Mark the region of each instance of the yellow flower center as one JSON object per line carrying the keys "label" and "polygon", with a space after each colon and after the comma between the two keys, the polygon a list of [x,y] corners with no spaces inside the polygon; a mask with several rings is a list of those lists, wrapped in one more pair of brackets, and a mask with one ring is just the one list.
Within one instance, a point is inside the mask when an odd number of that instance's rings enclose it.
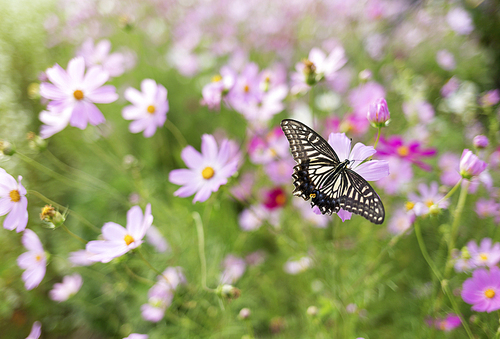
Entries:
{"label": "yellow flower center", "polygon": [[82,91],[80,90],[75,90],[73,94],[75,99],[80,100],[82,100],[84,97],[84,95]]}
{"label": "yellow flower center", "polygon": [[153,114],[155,111],[156,110],[154,105],[149,105],[147,108],[148,113]]}
{"label": "yellow flower center", "polygon": [[247,83],[244,87],[244,92],[247,93],[250,91],[250,87]]}
{"label": "yellow flower center", "polygon": [[415,205],[415,203],[410,201],[407,201],[405,204],[406,210],[409,211],[413,209]]}
{"label": "yellow flower center", "polygon": [[131,235],[127,234],[124,238],[124,240],[126,244],[126,245],[130,245],[131,243],[135,241],[133,237]]}
{"label": "yellow flower center", "polygon": [[35,260],[38,262],[42,260],[42,256],[40,255],[36,255]]}
{"label": "yellow flower center", "polygon": [[271,148],[269,150],[272,156],[275,157],[277,156],[277,153],[275,149]]}
{"label": "yellow flower center", "polygon": [[41,220],[45,220],[47,218],[55,216],[55,208],[50,205],[45,205],[42,209],[40,216]]}
{"label": "yellow flower center", "polygon": [[279,205],[284,205],[286,201],[286,196],[283,194],[278,194],[275,199],[276,203]]}
{"label": "yellow flower center", "polygon": [[19,202],[21,198],[20,194],[18,190],[14,190],[10,191],[9,195],[12,202]]}
{"label": "yellow flower center", "polygon": [[215,83],[216,82],[218,82],[222,80],[222,77],[220,75],[216,75],[212,77],[211,81]]}
{"label": "yellow flower center", "polygon": [[409,154],[409,148],[406,146],[400,146],[397,148],[397,152],[399,156],[404,157],[408,156]]}
{"label": "yellow flower center", "polygon": [[202,174],[203,178],[208,180],[214,176],[214,171],[212,167],[207,167],[202,170]]}
{"label": "yellow flower center", "polygon": [[430,208],[434,203],[434,202],[430,199],[426,201],[425,204],[426,206]]}
{"label": "yellow flower center", "polygon": [[479,256],[482,261],[487,261],[488,259],[488,255],[485,253],[481,253]]}
{"label": "yellow flower center", "polygon": [[486,297],[490,299],[494,297],[496,293],[495,292],[495,291],[491,289],[487,289],[484,293]]}

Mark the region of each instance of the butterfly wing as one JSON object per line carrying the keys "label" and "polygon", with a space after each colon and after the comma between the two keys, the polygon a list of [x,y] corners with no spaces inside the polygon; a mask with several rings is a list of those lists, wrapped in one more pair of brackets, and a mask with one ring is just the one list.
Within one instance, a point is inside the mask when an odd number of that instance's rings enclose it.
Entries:
{"label": "butterfly wing", "polygon": [[307,200],[311,199],[311,204],[317,206],[323,214],[337,213],[341,208],[345,210],[362,216],[374,223],[381,224],[385,217],[385,211],[382,203],[377,194],[367,181],[351,169],[347,168],[348,160],[341,162],[333,149],[324,138],[302,123],[291,119],[282,120],[281,126],[289,142],[292,155],[297,164],[292,175],[295,187],[293,194]]}

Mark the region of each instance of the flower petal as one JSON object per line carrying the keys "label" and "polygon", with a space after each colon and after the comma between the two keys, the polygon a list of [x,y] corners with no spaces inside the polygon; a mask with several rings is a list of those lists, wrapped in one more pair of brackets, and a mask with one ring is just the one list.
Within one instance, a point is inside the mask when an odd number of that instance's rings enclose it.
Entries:
{"label": "flower petal", "polygon": [[375,181],[383,178],[389,175],[389,165],[388,161],[382,160],[371,160],[360,165],[353,170],[356,172],[366,180],[369,181]]}
{"label": "flower petal", "polygon": [[201,154],[191,146],[189,145],[182,150],[181,157],[188,167],[192,169],[199,169],[202,165],[203,167],[203,160],[204,158],[202,154]]}
{"label": "flower petal", "polygon": [[349,159],[349,155],[351,148],[351,141],[350,139],[346,137],[345,133],[331,133],[328,139],[328,142],[332,147],[336,153],[339,158],[340,161],[342,162],[347,159]]}
{"label": "flower petal", "polygon": [[109,103],[113,102],[117,100],[119,96],[116,92],[116,90],[115,86],[110,85],[107,85],[100,87],[87,92],[86,93],[86,98],[95,103]]}
{"label": "flower petal", "polygon": [[109,78],[109,74],[103,70],[101,66],[94,66],[89,69],[86,74],[85,77],[81,83],[83,87],[84,93],[90,93],[103,85]]}
{"label": "flower petal", "polygon": [[204,161],[214,161],[218,158],[217,157],[218,150],[216,141],[213,135],[205,134],[202,137],[202,141],[201,148],[203,156]]}

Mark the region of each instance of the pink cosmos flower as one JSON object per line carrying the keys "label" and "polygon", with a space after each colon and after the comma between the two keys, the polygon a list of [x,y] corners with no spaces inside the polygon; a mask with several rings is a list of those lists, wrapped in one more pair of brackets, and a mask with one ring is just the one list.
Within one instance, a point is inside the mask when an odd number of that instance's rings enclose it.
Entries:
{"label": "pink cosmos flower", "polygon": [[307,256],[304,256],[297,260],[289,260],[285,263],[283,268],[286,273],[293,275],[295,275],[302,272],[306,270],[310,267],[312,266],[313,262],[311,258]]}
{"label": "pink cosmos flower", "polygon": [[489,217],[495,217],[495,222],[500,222],[500,203],[496,202],[495,199],[489,199],[479,198],[476,203],[476,207],[475,210],[478,215],[481,219]]}
{"label": "pink cosmos flower", "polygon": [[255,180],[255,176],[254,172],[246,172],[238,177],[239,183],[230,188],[231,193],[237,200],[241,201],[245,201],[251,197],[252,193],[252,189],[254,185]]}
{"label": "pink cosmos flower", "polygon": [[91,259],[96,255],[93,253],[89,252],[86,250],[77,250],[79,251],[70,252],[69,255],[68,259],[72,264],[72,266],[89,266],[95,263],[95,261]]}
{"label": "pink cosmos flower", "polygon": [[166,252],[170,250],[170,247],[168,243],[160,231],[153,225],[151,225],[149,229],[146,232],[146,238],[147,242],[154,246],[156,250],[160,253],[162,253]]}
{"label": "pink cosmos flower", "polygon": [[212,192],[216,192],[220,186],[227,183],[227,179],[233,175],[237,170],[238,166],[238,159],[230,158],[230,145],[228,140],[223,140],[219,150],[215,138],[211,135],[206,134],[202,136],[201,154],[191,146],[185,147],[181,153],[181,157],[190,169],[179,169],[171,171],[169,175],[169,181],[175,184],[184,186],[174,192],[174,196],[187,197],[196,193],[192,203],[197,201],[204,202],[209,198]]}
{"label": "pink cosmos flower", "polygon": [[449,201],[441,199],[445,196],[439,192],[438,182],[433,182],[428,186],[422,183],[418,185],[418,188],[420,195],[417,195],[413,193],[408,194],[409,201],[414,204],[414,211],[417,216],[426,215],[433,212],[433,207],[435,210],[440,209],[446,209],[449,205]]}
{"label": "pink cosmos flower", "polygon": [[458,34],[463,35],[467,35],[471,33],[474,29],[473,23],[471,18],[467,11],[459,7],[457,7],[450,10],[446,16],[446,20],[451,29],[455,31]]}
{"label": "pink cosmos flower", "polygon": [[40,128],[40,137],[44,139],[48,138],[53,135],[61,131],[66,128],[70,121],[72,114],[72,110],[66,110],[59,112],[51,110],[47,111],[43,110],[39,115],[39,119],[43,124]]}
{"label": "pink cosmos flower", "polygon": [[489,146],[489,141],[487,137],[483,135],[478,135],[474,137],[473,142],[474,147],[479,149],[483,149]]}
{"label": "pink cosmos flower", "polygon": [[37,339],[40,337],[41,333],[41,324],[39,321],[35,321],[32,326],[32,327],[31,331],[26,339]]}
{"label": "pink cosmos flower", "polygon": [[251,161],[255,164],[266,164],[278,159],[291,158],[289,152],[289,145],[285,136],[280,127],[276,127],[267,133],[257,134],[253,135],[248,145],[248,153]]}
{"label": "pink cosmos flower", "polygon": [[388,231],[395,235],[408,231],[411,227],[415,219],[415,215],[413,212],[398,208],[394,214],[391,218],[388,225]]}
{"label": "pink cosmos flower", "polygon": [[141,306],[141,313],[143,318],[148,321],[153,322],[158,322],[163,318],[165,311],[170,305],[173,299],[173,291],[168,284],[156,283],[148,292],[148,303]]}
{"label": "pink cosmos flower", "polygon": [[26,196],[26,190],[22,184],[21,185],[22,176],[18,176],[18,181],[17,181],[3,169],[0,167],[0,216],[8,214],[3,223],[3,227],[6,229],[11,230],[17,229],[17,233],[25,230],[28,220],[27,204],[28,202]]}
{"label": "pink cosmos flower", "polygon": [[375,102],[371,104],[369,109],[367,113],[367,118],[370,123],[375,127],[382,127],[386,125],[390,118],[389,110],[385,98],[378,98]]}
{"label": "pink cosmos flower", "polygon": [[36,234],[31,229],[26,229],[23,234],[22,239],[23,246],[29,251],[20,255],[17,260],[18,265],[20,268],[25,270],[22,275],[22,278],[25,283],[25,289],[30,290],[38,286],[42,280],[46,272],[47,257],[45,253],[41,242]]}
{"label": "pink cosmos flower", "polygon": [[146,334],[141,334],[134,333],[130,334],[128,337],[122,338],[125,339],[147,339],[150,337]]}
{"label": "pink cosmos flower", "polygon": [[144,79],[141,83],[141,92],[131,87],[127,88],[124,94],[125,98],[133,104],[123,108],[122,113],[123,118],[127,120],[134,120],[129,127],[130,132],[135,133],[143,131],[143,135],[148,138],[155,134],[157,127],[163,126],[166,120],[166,116],[169,109],[169,105],[167,99],[167,91],[164,86],[157,84],[153,79]]}
{"label": "pink cosmos flower", "polygon": [[106,120],[100,110],[96,107],[94,103],[111,103],[119,98],[115,91],[115,87],[110,85],[102,86],[109,79],[109,74],[99,66],[91,67],[85,74],[85,61],[81,56],[73,59],[69,61],[67,72],[57,64],[53,67],[46,70],[47,77],[52,83],[45,82],[40,85],[40,93],[42,97],[52,100],[48,105],[48,111],[61,114],[65,119],[67,115],[70,115],[69,124],[80,129],[85,129],[88,123],[92,125],[97,125],[102,123]]}
{"label": "pink cosmos flower", "polygon": [[487,163],[481,160],[471,151],[467,149],[464,149],[462,156],[460,160],[460,173],[462,177],[466,179],[470,179],[475,176],[479,176],[487,167]]}
{"label": "pink cosmos flower", "polygon": [[187,283],[182,267],[178,266],[176,267],[167,267],[162,273],[162,275],[157,277],[158,283],[167,283],[170,287],[171,289],[176,290],[179,285],[184,285]]}
{"label": "pink cosmos flower", "polygon": [[461,322],[460,317],[453,313],[449,314],[444,318],[429,319],[428,322],[429,326],[434,326],[436,329],[448,332],[460,326],[461,326]]}
{"label": "pink cosmos flower", "polygon": [[497,104],[500,100],[500,90],[498,89],[494,89],[496,90],[491,90],[484,94],[479,100],[481,106],[486,107],[490,107]]}
{"label": "pink cosmos flower", "polygon": [[229,254],[225,258],[222,264],[224,270],[221,275],[220,280],[220,284],[234,284],[238,280],[239,280],[246,270],[246,264],[245,260],[239,257]]}
{"label": "pink cosmos flower", "polygon": [[479,248],[474,241],[470,241],[467,245],[467,247],[470,257],[469,263],[472,268],[477,267],[485,266],[490,268],[496,265],[500,262],[500,243],[493,243],[491,238],[487,238],[482,239]]}
{"label": "pink cosmos flower", "polygon": [[401,136],[396,135],[389,137],[387,140],[383,135],[380,139],[380,142],[378,152],[381,156],[391,156],[389,155],[397,156],[418,166],[423,169],[427,171],[431,171],[431,166],[422,162],[421,160],[422,158],[431,157],[435,155],[437,151],[432,148],[426,149],[422,149],[420,141],[411,141],[406,143]]}
{"label": "pink cosmos flower", "polygon": [[494,265],[489,270],[481,268],[477,269],[473,272],[472,277],[466,280],[463,285],[461,295],[465,302],[473,305],[472,310],[479,312],[487,312],[489,313],[500,309],[500,269]]}
{"label": "pink cosmos flower", "polygon": [[262,203],[257,205],[252,205],[248,208],[243,210],[240,214],[238,219],[240,228],[245,231],[252,231],[258,229],[263,223],[267,221],[271,225],[275,227],[279,226],[279,222],[281,214],[281,209],[277,209],[271,210],[267,209]]}
{"label": "pink cosmos flower", "polygon": [[390,156],[385,159],[389,162],[390,173],[388,176],[381,179],[377,182],[377,186],[382,187],[387,194],[393,195],[401,193],[406,191],[410,185],[414,176],[412,167],[410,163],[403,160],[398,157],[394,156]]}
{"label": "pink cosmos flower", "polygon": [[151,205],[148,204],[143,215],[140,206],[133,206],[127,213],[127,224],[125,228],[120,225],[113,222],[105,223],[102,229],[102,235],[105,240],[97,240],[88,242],[86,246],[87,251],[96,254],[89,259],[91,260],[106,263],[116,258],[141,245],[147,230],[151,225],[153,221],[153,217],[151,213]]}
{"label": "pink cosmos flower", "polygon": [[385,98],[386,96],[385,90],[383,86],[374,81],[370,81],[355,88],[351,90],[348,98],[350,105],[353,109],[353,113],[358,116],[364,118],[366,122],[366,115],[370,108],[371,104],[380,98]]}
{"label": "pink cosmos flower", "polygon": [[83,283],[82,277],[78,274],[74,274],[63,277],[62,283],[58,283],[54,284],[53,289],[49,291],[49,295],[51,299],[58,302],[62,302],[68,300],[72,296],[78,292],[81,287]]}
{"label": "pink cosmos flower", "polygon": [[433,119],[435,114],[433,106],[428,102],[424,100],[420,100],[416,99],[408,102],[404,102],[402,106],[405,116],[412,121],[417,120],[424,124],[430,123]]}
{"label": "pink cosmos flower", "polygon": [[115,52],[110,54],[111,46],[110,40],[104,39],[95,44],[92,38],[88,38],[81,46],[76,55],[84,58],[86,66],[89,67],[100,65],[111,77],[117,77],[124,73],[127,68],[131,68],[130,62],[127,62],[125,54]]}
{"label": "pink cosmos flower", "polygon": [[203,87],[202,92],[203,99],[202,102],[203,105],[207,105],[210,110],[219,109],[222,100],[230,91],[234,85],[236,80],[236,72],[232,70],[229,66],[223,66],[220,71],[220,75],[213,77],[211,82]]}
{"label": "pink cosmos flower", "polygon": [[450,71],[456,68],[456,63],[453,54],[446,50],[439,50],[436,55],[436,60],[438,64],[441,68],[445,70]]}

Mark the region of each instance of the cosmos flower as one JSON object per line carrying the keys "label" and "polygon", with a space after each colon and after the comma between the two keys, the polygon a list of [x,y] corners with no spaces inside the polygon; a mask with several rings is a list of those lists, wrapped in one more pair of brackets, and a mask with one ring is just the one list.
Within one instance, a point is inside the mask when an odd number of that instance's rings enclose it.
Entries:
{"label": "cosmos flower", "polygon": [[265,164],[284,158],[290,158],[289,148],[289,144],[280,127],[275,127],[267,133],[254,134],[250,140],[248,147],[248,153],[251,161],[255,164]]}
{"label": "cosmos flower", "polygon": [[302,272],[306,270],[310,267],[312,266],[313,262],[311,258],[307,256],[304,256],[297,260],[289,260],[285,263],[283,268],[286,273],[293,275],[295,275]]}
{"label": "cosmos flower", "polygon": [[471,151],[467,149],[464,149],[462,156],[460,160],[460,175],[466,179],[470,179],[475,176],[479,176],[487,167],[487,163],[481,160]]}
{"label": "cosmos flower", "polygon": [[167,100],[167,91],[165,87],[151,79],[144,79],[141,83],[141,92],[131,87],[127,88],[124,94],[125,98],[133,104],[123,108],[122,113],[123,118],[127,120],[134,120],[129,126],[130,132],[135,133],[143,131],[144,137],[148,138],[155,134],[157,128],[163,126],[166,120],[166,116],[169,109],[169,104]]}
{"label": "cosmos flower", "polygon": [[127,224],[125,228],[120,225],[113,222],[106,223],[102,228],[102,236],[105,240],[96,240],[88,242],[86,246],[86,251],[95,254],[88,259],[106,263],[141,245],[147,230],[151,225],[153,221],[153,217],[151,213],[151,205],[148,204],[143,215],[140,206],[133,206],[127,213]]}
{"label": "cosmos flower", "polygon": [[390,173],[389,175],[381,179],[377,182],[377,186],[383,188],[386,193],[393,195],[400,193],[405,192],[412,181],[413,177],[414,177],[413,170],[411,163],[407,162],[400,158],[395,156],[390,156],[385,159],[389,162]]}
{"label": "cosmos flower", "polygon": [[498,89],[487,91],[479,100],[480,105],[484,107],[490,107],[497,104],[500,100],[500,90]]}
{"label": "cosmos flower", "polygon": [[424,163],[421,159],[434,156],[437,152],[435,148],[423,149],[422,150],[420,141],[411,141],[406,143],[401,136],[395,135],[386,139],[383,135],[380,139],[378,150],[379,155],[384,156],[389,156],[393,155],[410,162],[429,172],[433,168],[429,165]]}
{"label": "cosmos flower", "polygon": [[400,208],[395,211],[395,213],[391,218],[388,225],[388,231],[395,235],[408,231],[411,227],[415,219],[415,214],[410,211]]}
{"label": "cosmos flower", "polygon": [[87,67],[98,66],[102,66],[103,70],[107,72],[112,77],[117,77],[124,73],[126,69],[132,68],[133,63],[127,61],[126,55],[116,52],[110,54],[111,46],[110,40],[104,39],[95,44],[92,38],[88,38],[81,46],[76,55],[83,57]]}
{"label": "cosmos flower", "polygon": [[456,63],[453,54],[446,50],[439,50],[436,55],[436,60],[438,64],[441,68],[445,70],[450,71],[456,68]]}
{"label": "cosmos flower", "polygon": [[41,333],[41,324],[39,321],[35,321],[32,326],[32,327],[31,331],[26,339],[37,339],[40,337]]}
{"label": "cosmos flower", "polygon": [[489,144],[489,141],[487,137],[483,135],[476,135],[473,140],[473,144],[475,148],[482,149],[486,148]]}
{"label": "cosmos flower", "polygon": [[483,268],[476,269],[472,274],[472,277],[468,279],[463,283],[461,295],[465,302],[473,305],[472,310],[479,312],[487,312],[489,313],[500,309],[500,269],[494,265],[489,271]]}
{"label": "cosmos flower", "polygon": [[160,253],[162,253],[166,252],[170,250],[170,247],[168,243],[160,231],[153,225],[151,225],[149,229],[146,232],[146,238],[147,242],[154,246],[156,250]]}
{"label": "cosmos flower", "polygon": [[49,295],[52,300],[60,302],[65,301],[78,292],[81,287],[83,283],[82,277],[78,274],[74,273],[76,274],[65,276],[64,275],[62,283],[58,283],[54,284],[53,289],[49,291]]}
{"label": "cosmos flower", "polygon": [[39,285],[45,275],[46,271],[47,258],[42,245],[37,235],[31,229],[26,229],[23,234],[22,238],[22,242],[24,246],[28,251],[20,255],[17,260],[18,265],[20,268],[25,270],[22,275],[22,278],[25,283],[26,290],[31,290]]}
{"label": "cosmos flower", "polygon": [[238,280],[239,280],[246,270],[246,264],[245,260],[239,257],[229,254],[224,259],[222,265],[225,268],[221,275],[220,280],[220,284],[234,284]]}
{"label": "cosmos flower", "polygon": [[143,318],[148,321],[153,322],[158,322],[163,318],[165,311],[170,305],[173,299],[173,290],[167,284],[157,283],[148,291],[148,303],[141,306],[141,313]]}
{"label": "cosmos flower", "polygon": [[442,318],[430,319],[427,322],[429,326],[432,326],[439,330],[443,331],[448,332],[460,326],[461,326],[461,322],[460,317],[453,313],[449,313],[446,317]]}
{"label": "cosmos flower", "polygon": [[123,338],[124,339],[147,339],[150,337],[146,334],[142,334],[132,333],[127,337]]}
{"label": "cosmos flower", "polygon": [[306,223],[318,228],[326,228],[331,219],[331,216],[321,214],[319,208],[315,205],[311,210],[310,204],[302,199],[293,199],[292,202],[295,208],[300,211],[302,217],[306,222]]}
{"label": "cosmos flower", "polygon": [[0,167],[0,215],[4,215],[8,214],[3,223],[3,227],[6,229],[11,230],[17,229],[17,233],[25,230],[28,220],[27,202],[26,194],[26,190],[21,183],[22,177],[19,175],[17,181],[3,169]]}
{"label": "cosmos flower", "polygon": [[41,96],[52,101],[48,105],[48,110],[54,114],[59,113],[66,119],[67,115],[70,115],[69,122],[70,125],[84,130],[89,122],[92,125],[97,125],[103,123],[105,119],[102,113],[95,105],[95,103],[111,103],[118,99],[114,86],[108,85],[102,86],[109,79],[109,74],[99,66],[91,67],[85,74],[85,61],[81,56],[73,59],[69,61],[67,71],[61,68],[58,64],[46,70],[47,77],[53,83],[43,82],[40,86],[40,92]]}
{"label": "cosmos flower", "polygon": [[437,182],[433,182],[428,186],[422,183],[418,185],[418,190],[421,195],[417,195],[413,193],[408,194],[409,202],[414,203],[414,211],[417,216],[424,215],[431,213],[436,213],[440,209],[446,209],[449,205],[449,201],[441,199],[445,196],[439,192],[439,187]]}
{"label": "cosmos flower", "polygon": [[220,75],[214,76],[211,82],[203,87],[202,92],[203,99],[202,102],[203,105],[207,105],[210,110],[219,109],[222,100],[231,90],[235,83],[237,74],[228,66],[223,66],[220,71]]}
{"label": "cosmos flower", "polygon": [[202,136],[201,154],[191,146],[185,147],[181,153],[181,157],[190,169],[177,169],[170,172],[169,177],[169,181],[175,184],[184,186],[174,192],[174,196],[187,197],[195,193],[193,203],[197,201],[204,202],[209,198],[212,192],[216,192],[220,186],[226,184],[228,179],[235,173],[238,167],[238,159],[234,158],[230,158],[230,147],[228,139],[223,140],[219,149],[214,137],[211,135],[206,134]]}
{"label": "cosmos flower", "polygon": [[458,34],[463,35],[467,35],[471,33],[474,29],[473,23],[471,18],[467,11],[459,7],[455,7],[448,12],[446,16],[446,20],[451,29]]}
{"label": "cosmos flower", "polygon": [[353,109],[354,115],[358,116],[366,121],[366,115],[370,108],[370,105],[380,98],[386,98],[386,93],[384,87],[378,83],[373,81],[369,81],[369,82],[362,84],[355,88],[350,91],[348,98],[350,105]]}
{"label": "cosmos flower", "polygon": [[367,118],[370,123],[375,127],[381,127],[386,126],[390,118],[389,110],[385,98],[378,98],[375,102],[371,104],[369,109],[367,113]]}
{"label": "cosmos flower", "polygon": [[469,261],[470,267],[478,267],[485,266],[490,268],[496,265],[500,262],[500,243],[493,243],[491,238],[485,238],[481,240],[479,247],[475,241],[470,241],[467,245],[468,252],[470,257]]}
{"label": "cosmos flower", "polygon": [[252,231],[258,229],[263,223],[267,221],[271,226],[278,227],[282,209],[276,209],[270,210],[266,208],[263,204],[255,204],[257,205],[252,205],[248,208],[244,209],[240,214],[238,218],[239,225],[242,230],[247,231]]}

